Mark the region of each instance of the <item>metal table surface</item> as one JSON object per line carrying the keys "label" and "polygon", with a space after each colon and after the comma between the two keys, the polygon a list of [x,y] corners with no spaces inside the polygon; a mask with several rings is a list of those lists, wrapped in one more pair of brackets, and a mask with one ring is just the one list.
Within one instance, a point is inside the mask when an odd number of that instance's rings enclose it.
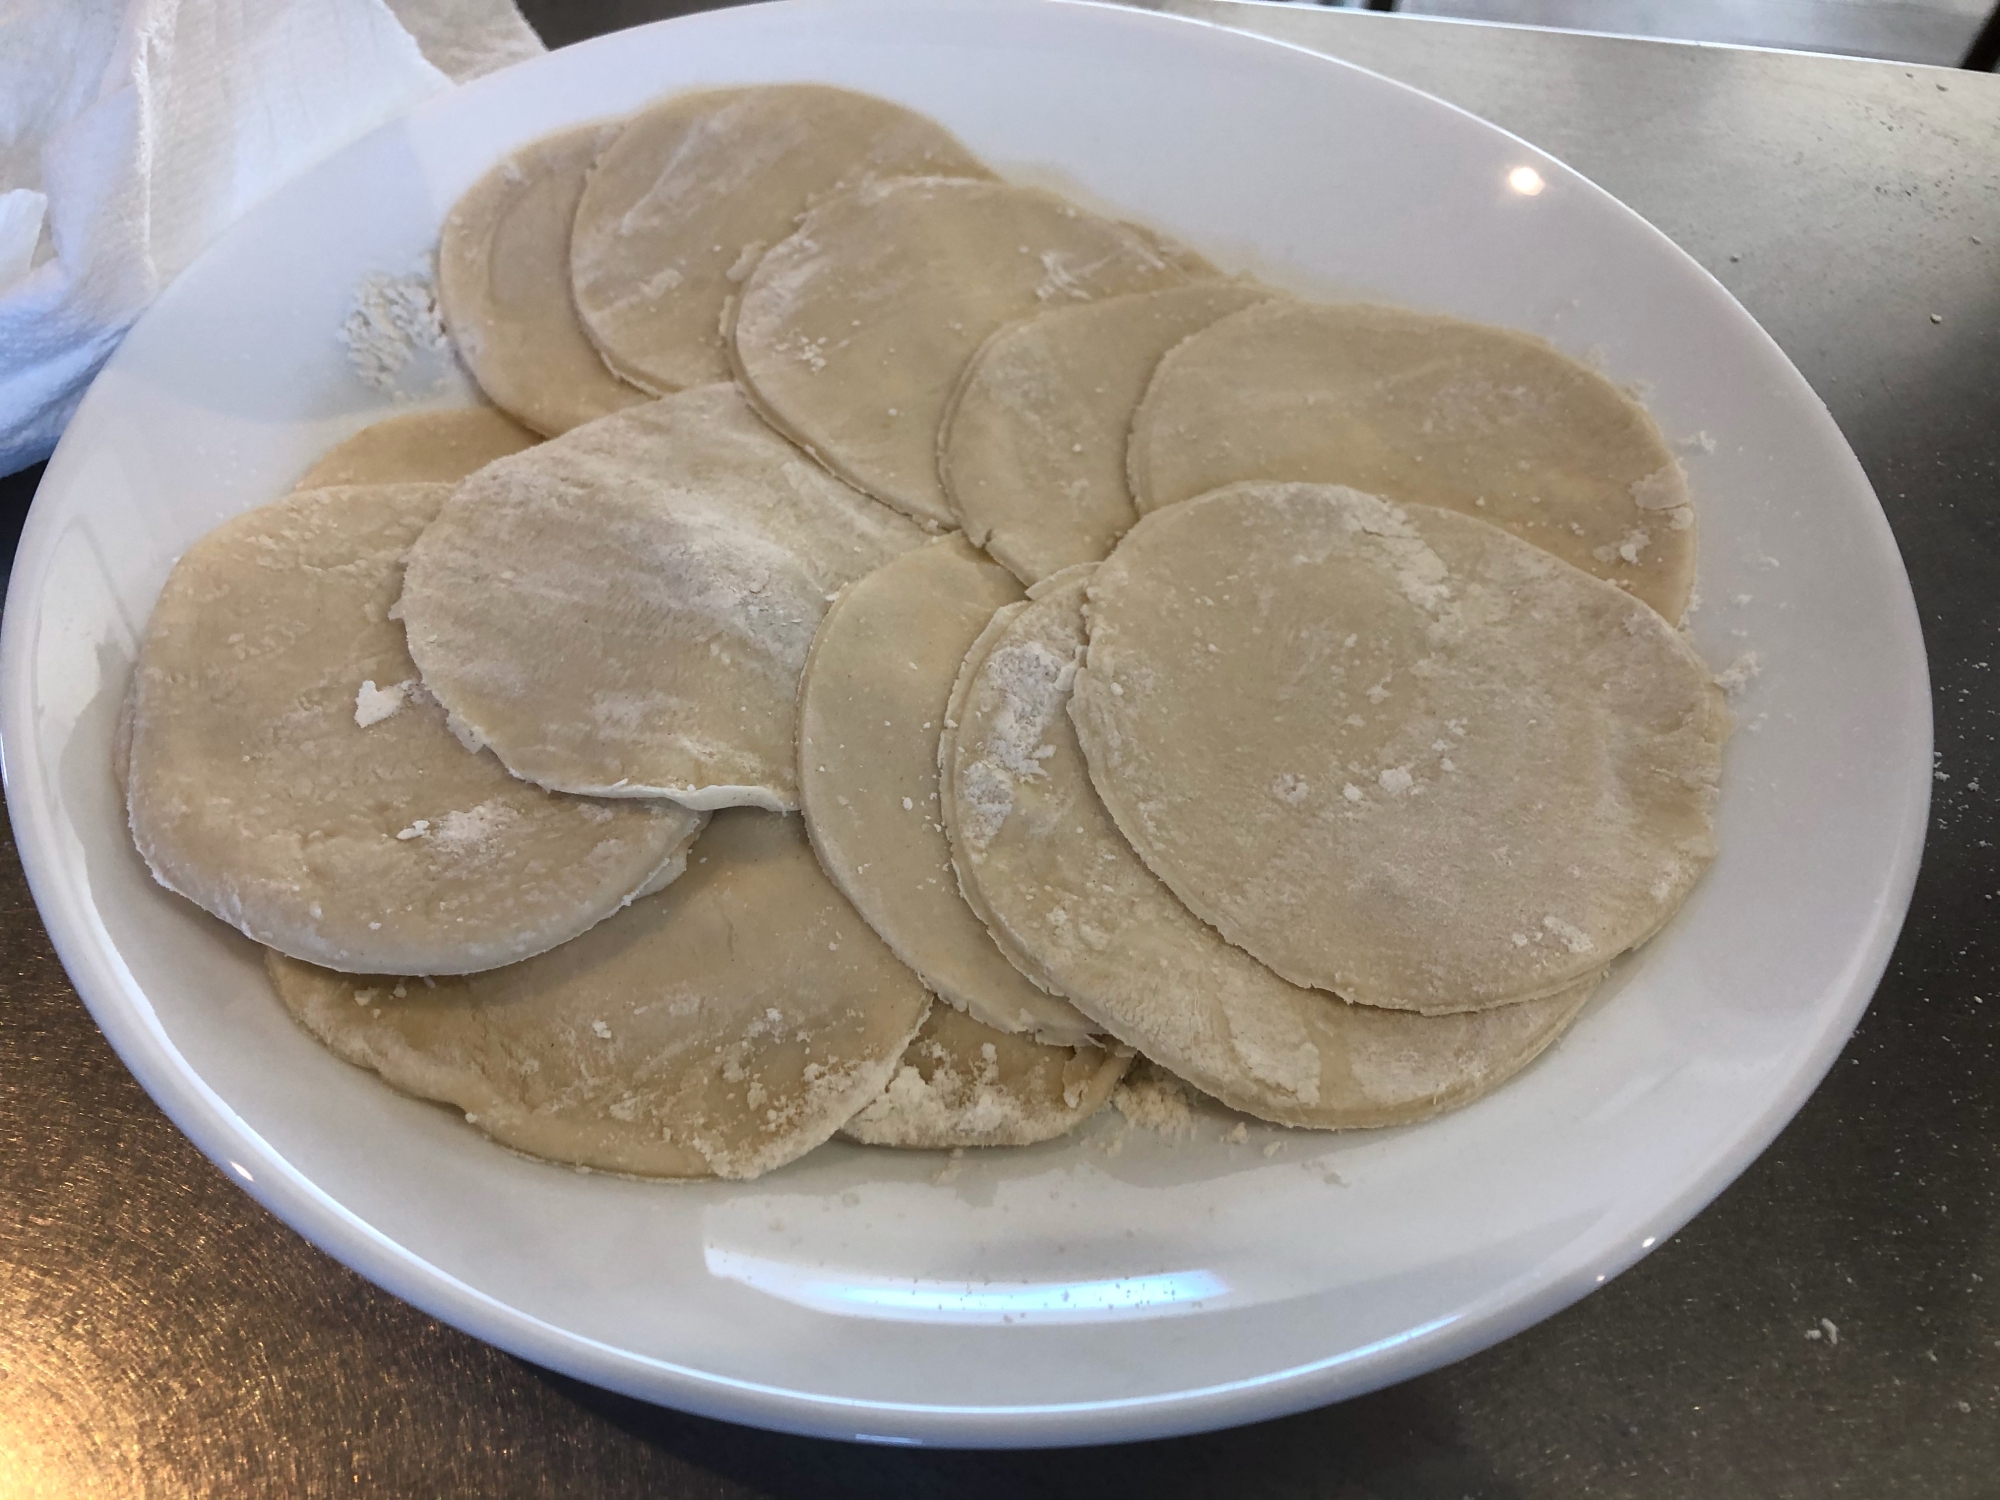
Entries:
{"label": "metal table surface", "polygon": [[[264,1213],[179,1136],[125,1073],[65,981],[8,847],[0,882],[0,1500],[90,1495],[923,1496],[1375,1497],[1772,1496],[2000,1496],[2000,970],[1995,967],[2000,621],[2000,78],[1838,59],[1618,40],[1219,0],[1160,0],[1158,7],[1250,28],[1352,59],[1460,103],[1568,159],[1686,245],[1763,321],[1828,403],[1882,498],[1914,581],[1934,673],[1939,765],[1930,842],[1912,913],[1887,979],[1834,1072],[1769,1152],[1683,1232],[1596,1295],[1514,1339],[1457,1365],[1347,1404],[1232,1432],[1114,1449],[986,1454],[852,1448],[743,1430],[643,1406],[541,1371],[442,1326],[360,1281]],[[643,0],[544,0],[524,7],[552,44],[690,7]],[[32,489],[33,471],[0,484],[14,527]]]}

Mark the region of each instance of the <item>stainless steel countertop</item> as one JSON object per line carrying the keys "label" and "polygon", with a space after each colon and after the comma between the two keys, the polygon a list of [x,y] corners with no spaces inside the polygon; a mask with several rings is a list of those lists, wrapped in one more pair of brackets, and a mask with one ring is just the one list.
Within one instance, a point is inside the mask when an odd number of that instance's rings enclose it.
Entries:
{"label": "stainless steel countertop", "polygon": [[1873,431],[1857,424],[1878,405],[1893,423],[1911,386],[1992,358],[2000,306],[2000,76],[1814,55],[1637,40],[1237,0],[1162,0],[1145,8],[1248,30],[1354,63],[1443,98],[1509,130],[1584,173],[1658,226],[1720,280],[1758,318],[1829,404],[1858,451]]}
{"label": "stainless steel countertop", "polygon": [[[180,1138],[122,1070],[62,976],[8,847],[0,875],[0,1498],[200,1494],[785,1497],[1185,1496],[1432,1500],[1597,1496],[1989,1497],[2000,1493],[2000,978],[1995,959],[2000,627],[2000,78],[1846,60],[1578,36],[1226,0],[1163,0],[1155,8],[1241,26],[1352,60],[1445,97],[1563,157],[1663,227],[1744,300],[1820,391],[1874,481],[1907,558],[1931,651],[1941,772],[1924,872],[1903,941],[1873,1008],[1828,1080],[1770,1152],[1676,1238],[1586,1301],[1483,1355],[1368,1398],[1232,1433],[1085,1452],[974,1455],[847,1448],[729,1428],[598,1393],[477,1344],[364,1284],[266,1215]],[[552,44],[693,7],[673,0],[529,0],[523,7]],[[33,472],[0,482],[0,512],[18,526]],[[1823,1316],[1841,1340],[1804,1338]]]}

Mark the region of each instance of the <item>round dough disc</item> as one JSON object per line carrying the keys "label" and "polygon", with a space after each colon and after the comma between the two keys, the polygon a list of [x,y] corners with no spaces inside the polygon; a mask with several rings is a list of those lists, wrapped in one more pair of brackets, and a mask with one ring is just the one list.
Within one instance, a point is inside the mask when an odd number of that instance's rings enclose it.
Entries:
{"label": "round dough disc", "polygon": [[131,830],[156,879],[260,942],[326,967],[357,972],[466,973],[512,963],[564,942],[609,916],[681,854],[701,819],[676,805],[559,798],[510,776],[493,755],[470,752],[449,730],[445,713],[420,689],[401,626],[389,618],[407,550],[451,492],[444,484],[310,489],[235,518],[194,543],[175,566],[154,609],[136,668],[128,783]]}
{"label": "round dough disc", "polygon": [[829,875],[903,961],[950,1004],[1003,1033],[1028,1032],[1050,1043],[1075,1044],[1091,1038],[1097,1030],[1067,1002],[1036,987],[1004,956],[960,895],[938,809],[938,742],[960,660],[998,607],[1022,598],[1016,580],[954,533],[902,555],[845,589],[819,626],[799,691],[799,789],[808,832]]}
{"label": "round dough disc", "polygon": [[620,128],[615,124],[592,124],[545,137],[503,159],[458,200],[444,223],[438,253],[438,308],[464,360],[489,398],[538,432],[550,436],[648,399],[647,393],[614,376],[583,331],[569,289],[570,235],[586,174],[602,146]]}
{"label": "round dough disc", "polygon": [[945,744],[946,803],[955,861],[968,896],[1017,960],[1127,1044],[1237,1110],[1284,1125],[1320,1128],[1379,1126],[1416,1120],[1468,1102],[1516,1073],[1544,1049],[1580,1010],[1599,974],[1548,997],[1469,1014],[1431,1016],[1353,1005],[1327,993],[1292,986],[1193,916],[1132,851],[1095,792],[1067,713],[1072,671],[1084,648],[1083,598],[1091,569],[1083,565],[1038,586],[1033,602],[1004,610],[966,659]]}
{"label": "round dough disc", "polygon": [[1140,512],[1151,511],[1239,480],[1294,480],[1346,485],[1399,502],[1433,505],[1477,515],[1634,594],[1673,622],[1682,619],[1694,581],[1696,532],[1684,474],[1644,407],[1598,373],[1523,332],[1362,303],[1322,307],[1285,300],[1244,310],[1189,339],[1164,357],[1134,421],[1130,451],[1131,482]]}
{"label": "round dough disc", "polygon": [[941,125],[887,101],[823,85],[799,84],[702,91],[678,95],[632,117],[596,163],[575,216],[569,268],[581,317],[611,368],[656,394],[730,378],[722,328],[727,302],[762,251],[793,233],[799,218],[815,200],[878,178],[906,176],[987,177],[990,172]]}
{"label": "round dough disc", "polygon": [[1161,357],[1178,343],[1230,313],[1274,295],[1267,290],[1239,282],[1213,281],[1056,308],[1002,328],[980,346],[961,376],[945,421],[939,452],[940,477],[954,512],[967,534],[1028,585],[1073,564],[1100,560],[1139,517],[1127,484],[1126,451],[1133,416]]}
{"label": "round dough disc", "polygon": [[462,1108],[477,1127],[507,1146],[549,1159],[645,1176],[751,1178],[805,1154],[887,1086],[930,1000],[922,986],[871,933],[820,872],[796,818],[740,809],[715,817],[680,881],[553,952],[505,969],[428,986],[417,980],[339,975],[272,954],[269,969],[284,1004],[307,1029],[343,1058],[374,1070],[400,1090]]}
{"label": "round dough disc", "polygon": [[535,445],[541,438],[493,407],[475,407],[398,414],[369,425],[328,450],[294,485],[295,490],[359,484],[450,483],[466,477],[489,462]]}
{"label": "round dough disc", "polygon": [[957,524],[938,479],[937,444],[948,398],[965,364],[984,339],[1004,323],[1062,304],[1183,284],[1213,270],[1206,262],[1142,229],[1084,212],[1049,192],[991,182],[907,178],[873,184],[820,204],[793,235],[767,253],[744,285],[732,345],[737,375],[760,410],[842,477],[913,516],[942,525]]}
{"label": "round dough disc", "polygon": [[842,1133],[862,1144],[921,1149],[1028,1145],[1062,1136],[1090,1118],[1104,1105],[1132,1062],[1130,1054],[1093,1045],[1055,1046],[991,1029],[948,1005],[935,1005],[907,1049],[885,1091],[848,1121]]}
{"label": "round dough disc", "polygon": [[826,474],[755,417],[732,387],[718,384],[628,410],[488,467],[464,483],[412,551],[401,609],[426,686],[517,775],[554,790],[612,796],[668,796],[692,807],[797,808],[794,726],[798,680],[818,621],[836,590],[925,539],[921,529]]}
{"label": "round dough disc", "polygon": [[1139,854],[1193,911],[1286,978],[1370,1004],[1440,1013],[1528,999],[1579,981],[1661,927],[1714,855],[1711,813],[1727,716],[1709,673],[1686,640],[1644,603],[1498,528],[1452,511],[1403,506],[1334,486],[1244,483],[1146,515],[1089,582],[1090,647],[1070,705],[1096,789]]}

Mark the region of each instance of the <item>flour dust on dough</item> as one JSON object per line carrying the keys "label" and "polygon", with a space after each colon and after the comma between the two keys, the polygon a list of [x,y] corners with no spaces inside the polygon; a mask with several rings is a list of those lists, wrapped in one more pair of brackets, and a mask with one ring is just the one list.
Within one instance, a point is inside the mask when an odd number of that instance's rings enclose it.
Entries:
{"label": "flour dust on dough", "polygon": [[1059,1046],[996,1030],[945,1004],[934,1004],[920,1031],[907,1048],[884,1092],[849,1120],[842,1133],[863,1144],[920,1149],[1028,1145],[1065,1135],[1095,1114],[1109,1098],[1133,1060],[1128,1052],[1090,1044]]}
{"label": "flour dust on dough", "polygon": [[600,122],[561,132],[519,149],[491,169],[454,205],[443,226],[438,253],[438,308],[466,364],[490,400],[539,433],[550,436],[648,399],[648,393],[614,376],[583,331],[571,297],[569,279],[571,229],[588,168],[619,126]]}
{"label": "flour dust on dough", "polygon": [[1336,486],[1245,483],[1151,513],[1130,532],[1089,581],[1089,649],[1069,706],[1098,794],[1138,853],[1191,910],[1287,979],[1367,1004],[1442,1013],[1530,999],[1575,984],[1657,931],[1714,856],[1712,809],[1728,715],[1708,671],[1684,637],[1641,601],[1497,527],[1451,510],[1401,505]]}
{"label": "flour dust on dough", "polygon": [[1627,589],[1674,623],[1682,620],[1695,573],[1695,520],[1684,473],[1644,406],[1594,370],[1528,333],[1388,307],[1279,301],[1245,309],[1192,337],[1164,357],[1134,421],[1128,458],[1139,511],[1150,511],[1240,480],[1288,480],[1345,485],[1390,499],[1463,511],[1511,531],[1587,572]]}
{"label": "flour dust on dough", "polygon": [[727,306],[762,252],[792,234],[800,217],[819,199],[877,180],[904,176],[987,177],[989,171],[938,123],[884,100],[814,83],[696,91],[673,96],[633,116],[598,160],[577,209],[569,256],[575,299],[589,333],[614,371],[657,394],[730,378],[723,328]]}
{"label": "flour dust on dough", "polygon": [[1377,1126],[1414,1121],[1466,1103],[1510,1078],[1543,1050],[1581,1009],[1599,974],[1545,998],[1473,1013],[1437,1017],[1350,1004],[1336,996],[1291,985],[1194,916],[1135,854],[1095,792],[1066,709],[1085,642],[1084,599],[1092,568],[1083,564],[1039,584],[1031,602],[1006,609],[969,655],[957,689],[944,766],[954,857],[969,897],[1028,972],[1072,1000],[1110,1034],[1232,1108],[1271,1122],[1310,1128]]}
{"label": "flour dust on dough", "polygon": [[913,516],[938,526],[957,524],[938,477],[938,440],[948,400],[963,367],[982,342],[1001,325],[1051,307],[1179,285],[1214,272],[1204,260],[1146,230],[1092,214],[1051,193],[994,182],[929,178],[881,181],[825,201],[760,261],[743,286],[731,345],[735,371],[751,399],[770,420],[849,482]]}
{"label": "flour dust on dough", "polygon": [[401,608],[424,680],[473,741],[491,747],[513,773],[553,790],[617,797],[670,797],[697,809],[746,804],[787,811],[798,807],[794,731],[797,684],[819,618],[838,589],[925,539],[918,526],[835,480],[755,417],[733,387],[717,384],[613,414],[486,468],[460,486],[412,551]]}
{"label": "flour dust on dough", "polygon": [[1096,1029],[1066,1002],[1039,989],[1004,956],[959,894],[938,805],[938,742],[960,660],[998,607],[1022,598],[1014,578],[953,533],[895,558],[845,589],[821,621],[802,679],[798,705],[799,785],[806,825],[826,871],[876,931],[945,1000],[991,1028],[1063,1044],[1083,1043]]}
{"label": "flour dust on dough", "polygon": [[141,647],[133,691],[127,784],[132,835],[158,881],[260,942],[331,969],[435,974],[473,972],[515,962],[576,937],[676,867],[702,818],[676,805],[559,797],[512,777],[492,755],[469,751],[449,729],[445,712],[424,692],[391,608],[401,587],[402,557],[451,492],[444,484],[306,490],[233,519],[190,546],[167,579]]}
{"label": "flour dust on dough", "polygon": [[1100,560],[1139,517],[1128,486],[1126,455],[1133,415],[1162,356],[1184,339],[1231,313],[1275,295],[1250,283],[1216,280],[1050,309],[999,329],[980,346],[958,380],[939,443],[940,477],[954,513],[970,538],[1029,585],[1071,565]]}
{"label": "flour dust on dough", "polygon": [[470,977],[437,981],[334,973],[272,954],[267,967],[287,1008],[314,1035],[346,1060],[374,1070],[402,1091],[452,1105],[503,1145],[551,1160],[646,1176],[749,1178],[783,1165],[826,1140],[858,1109],[881,1097],[929,1004],[928,993],[862,923],[818,869],[797,818],[748,809],[716,815],[679,880],[570,943],[523,963]]}

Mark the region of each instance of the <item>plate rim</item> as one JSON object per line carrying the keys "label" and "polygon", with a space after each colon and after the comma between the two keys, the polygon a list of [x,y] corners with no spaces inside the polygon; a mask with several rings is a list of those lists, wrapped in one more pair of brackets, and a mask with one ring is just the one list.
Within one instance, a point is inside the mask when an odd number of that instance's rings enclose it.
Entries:
{"label": "plate rim", "polygon": [[[1197,28],[1245,55],[1296,54],[1315,66],[1364,76],[1461,116],[1515,145],[1541,167],[1631,220],[1728,303],[1818,408],[1842,460],[1873,500],[1868,542],[1890,560],[1922,690],[1924,755],[1902,790],[1910,808],[1862,945],[1846,969],[1845,991],[1789,1079],[1680,1192],[1654,1206],[1643,1244],[1621,1229],[1610,1249],[1567,1266],[1545,1262],[1437,1322],[1321,1360],[1226,1383],[1133,1397],[1034,1406],[930,1405],[845,1397],[708,1373],[563,1329],[462,1281],[369,1224],[295,1168],[204,1080],[174,1044],[90,907],[67,889],[56,851],[60,830],[51,808],[11,793],[46,774],[32,732],[31,663],[41,621],[38,609],[12,608],[0,622],[0,767],[19,854],[39,914],[69,977],[120,1059],[181,1132],[262,1206],[333,1258],[397,1297],[482,1341],[593,1384],[702,1415],[798,1434],[863,1441],[975,1447],[1070,1446],[1178,1435],[1269,1418],[1362,1394],[1472,1355],[1544,1319],[1614,1278],[1690,1221],[1765,1150],[1821,1083],[1873,998],[1909,911],[1928,827],[1933,711],[1928,666],[1914,594],[1886,515],[1851,446],[1788,356],[1716,278],[1636,211],[1552,155],[1457,105],[1338,57],[1202,19],[1085,0],[776,0],[773,4],[699,13],[650,23],[634,31],[730,25],[740,10],[1019,14],[1029,6],[1093,12],[1134,28]],[[39,607],[53,544],[54,491],[81,460],[66,432],[23,527],[8,590],[9,599]],[[277,189],[218,239],[218,245],[347,152],[482,87],[480,79],[419,102]],[[561,50],[567,53],[620,46],[625,33],[610,33]],[[139,320],[153,319],[192,278],[183,275]],[[78,410],[79,419],[100,401],[93,387]],[[492,77],[541,64],[532,58]]]}

